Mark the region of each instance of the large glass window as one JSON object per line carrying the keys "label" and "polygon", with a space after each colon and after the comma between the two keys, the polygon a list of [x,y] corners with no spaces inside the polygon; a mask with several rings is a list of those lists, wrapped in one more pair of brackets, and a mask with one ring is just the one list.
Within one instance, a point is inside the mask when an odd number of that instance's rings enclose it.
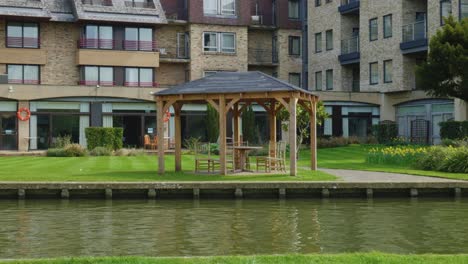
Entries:
{"label": "large glass window", "polygon": [[440,2],[440,21],[441,25],[444,25],[445,23],[444,19],[448,17],[452,14],[452,4],[451,0],[443,0],[441,1]]}
{"label": "large glass window", "polygon": [[153,74],[154,70],[151,68],[125,68],[125,86],[151,87],[152,87],[154,83],[154,79]]}
{"label": "large glass window", "polygon": [[40,73],[39,66],[37,65],[8,65],[7,67],[8,79],[9,84],[10,83],[27,84],[39,84],[40,82]]}
{"label": "large glass window", "polygon": [[289,55],[299,56],[301,52],[301,38],[298,36],[289,36],[289,41],[288,45]]}
{"label": "large glass window", "polygon": [[463,18],[468,18],[468,0],[460,0],[460,20],[465,19]]}
{"label": "large glass window", "polygon": [[206,52],[215,52],[232,53],[236,53],[236,40],[235,33],[208,32],[204,32],[203,37],[203,50]]}
{"label": "large glass window", "polygon": [[315,36],[315,52],[318,53],[322,51],[322,33],[316,33]]}
{"label": "large glass window", "polygon": [[227,53],[235,53],[236,49],[235,44],[235,34],[233,33],[221,33],[221,51]]}
{"label": "large glass window", "polygon": [[6,40],[7,47],[24,48],[39,48],[39,25],[35,23],[8,22],[7,27],[7,42]]}
{"label": "large glass window", "polygon": [[321,72],[316,72],[315,75],[315,90],[317,91],[321,91],[322,89],[322,72],[320,71]]}
{"label": "large glass window", "polygon": [[384,61],[384,80],[385,83],[391,83],[393,79],[393,65],[392,60],[388,60]]}
{"label": "large glass window", "polygon": [[234,0],[204,0],[203,5],[204,10],[204,14],[211,15],[217,15],[232,16],[236,15],[236,1]]}
{"label": "large glass window", "polygon": [[299,19],[300,17],[300,1],[298,0],[289,0],[288,3],[288,18],[291,19]]}
{"label": "large glass window", "polygon": [[383,30],[384,38],[388,38],[392,37],[393,32],[392,25],[392,16],[391,14],[383,17]]}
{"label": "large glass window", "polygon": [[378,19],[376,18],[369,20],[369,37],[370,41],[373,41],[378,39]]}
{"label": "large glass window", "polygon": [[113,30],[112,26],[104,26],[90,25],[86,25],[84,29],[84,39],[82,39],[80,45],[82,48],[105,49],[113,49],[114,47]]}
{"label": "large glass window", "polygon": [[153,28],[134,28],[126,27],[125,31],[124,50],[136,50],[151,51],[154,49],[153,40]]}
{"label": "large glass window", "polygon": [[326,89],[329,90],[333,90],[333,70],[331,69],[326,71]]}
{"label": "large glass window", "polygon": [[332,50],[334,46],[333,43],[333,30],[327,30],[326,33],[326,50]]}
{"label": "large glass window", "polygon": [[289,83],[298,87],[301,87],[301,74],[299,73],[289,73]]}
{"label": "large glass window", "polygon": [[204,44],[203,42],[204,47],[204,51],[209,51],[216,52],[217,50],[218,45],[217,42],[217,33],[207,32],[205,32],[203,38]]}
{"label": "large glass window", "polygon": [[378,84],[379,80],[378,63],[376,62],[374,62],[369,64],[370,82],[371,85]]}
{"label": "large glass window", "polygon": [[80,84],[85,85],[93,85],[112,86],[115,84],[114,81],[114,71],[113,67],[108,67],[88,66],[84,66],[83,68],[82,66],[81,80]]}

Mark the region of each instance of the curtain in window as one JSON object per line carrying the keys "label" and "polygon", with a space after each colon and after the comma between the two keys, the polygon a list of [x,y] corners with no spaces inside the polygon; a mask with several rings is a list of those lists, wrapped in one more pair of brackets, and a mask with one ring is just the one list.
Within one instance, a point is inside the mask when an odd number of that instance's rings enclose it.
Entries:
{"label": "curtain in window", "polygon": [[289,0],[288,3],[288,17],[291,18],[295,19],[299,19],[299,1],[297,0]]}
{"label": "curtain in window", "polygon": [[127,50],[138,50],[138,28],[125,28],[125,37],[124,48]]}
{"label": "curtain in window", "polygon": [[100,85],[106,86],[110,86],[114,85],[113,67],[100,67],[99,73],[100,81]]}
{"label": "curtain in window", "polygon": [[153,69],[147,69],[143,68],[141,69],[140,70],[140,86],[149,87],[153,86]]}
{"label": "curtain in window", "polygon": [[91,85],[98,84],[99,77],[98,74],[98,67],[94,66],[85,66],[84,73],[84,77],[85,85]]}
{"label": "curtain in window", "polygon": [[221,0],[222,9],[221,11],[222,15],[235,15],[235,0]]}
{"label": "curtain in window", "polygon": [[25,65],[24,68],[24,83],[27,84],[38,84],[39,82],[39,66],[35,65]]}
{"label": "curtain in window", "polygon": [[125,73],[125,86],[138,86],[138,81],[139,83],[138,76],[138,68],[126,68]]}
{"label": "curtain in window", "polygon": [[10,47],[22,47],[22,24],[20,23],[10,23],[12,22],[8,23],[7,30],[8,34],[7,37],[7,46]]}
{"label": "curtain in window", "polygon": [[139,49],[142,50],[150,51],[153,50],[153,30],[150,28],[140,28],[139,31]]}
{"label": "curtain in window", "polygon": [[39,30],[37,24],[33,23],[26,23],[24,24],[23,33],[23,47],[32,48],[38,48],[39,44],[38,37],[39,39]]}
{"label": "curtain in window", "polygon": [[11,83],[22,83],[23,79],[23,69],[21,65],[8,65],[8,70],[7,68],[8,74],[8,82]]}
{"label": "curtain in window", "polygon": [[113,28],[110,26],[100,26],[99,29],[99,48],[104,49],[112,49],[113,47]]}
{"label": "curtain in window", "polygon": [[203,1],[204,7],[204,13],[207,14],[217,14],[217,10],[218,10],[217,6],[218,4],[218,0],[205,0]]}
{"label": "curtain in window", "polygon": [[85,39],[83,44],[81,45],[87,48],[98,48],[98,38],[99,40],[98,32],[98,28],[97,26],[88,25],[85,29]]}
{"label": "curtain in window", "polygon": [[235,51],[235,34],[225,33],[223,34],[222,35],[222,52],[227,52],[234,53]]}

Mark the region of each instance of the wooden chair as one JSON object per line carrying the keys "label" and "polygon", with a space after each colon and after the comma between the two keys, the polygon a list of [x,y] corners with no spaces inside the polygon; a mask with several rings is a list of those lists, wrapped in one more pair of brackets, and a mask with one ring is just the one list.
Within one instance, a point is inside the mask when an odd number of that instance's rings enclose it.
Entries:
{"label": "wooden chair", "polygon": [[153,144],[155,150],[156,148],[157,150],[158,144],[158,137],[156,136],[154,136],[152,144]]}
{"label": "wooden chair", "polygon": [[149,149],[153,150],[156,149],[156,145],[152,142],[151,143],[151,139],[149,135],[144,135],[144,149]]}
{"label": "wooden chair", "polygon": [[211,157],[211,144],[209,143],[201,143],[196,145],[195,150],[195,172],[209,172],[207,173],[213,172],[220,167],[220,163],[219,159],[215,159]]}
{"label": "wooden chair", "polygon": [[274,142],[270,141],[268,151],[268,156],[261,157],[257,157],[256,161],[257,171],[258,172],[260,168],[263,168],[265,172],[270,172],[273,170],[277,170],[286,172],[286,143],[281,141],[276,143],[276,149],[275,154],[274,156],[270,156],[271,154],[271,150],[273,147]]}

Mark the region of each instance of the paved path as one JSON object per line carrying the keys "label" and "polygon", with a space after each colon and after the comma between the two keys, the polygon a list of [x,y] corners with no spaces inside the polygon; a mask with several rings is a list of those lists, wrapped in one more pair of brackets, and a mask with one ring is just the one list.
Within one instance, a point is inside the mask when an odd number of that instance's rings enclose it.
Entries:
{"label": "paved path", "polygon": [[364,171],[348,170],[336,169],[327,169],[321,168],[320,170],[336,176],[342,180],[346,182],[370,182],[368,183],[377,182],[390,182],[388,183],[414,182],[461,182],[458,180],[454,180],[441,178],[421,176],[403,174],[393,173],[378,172]]}

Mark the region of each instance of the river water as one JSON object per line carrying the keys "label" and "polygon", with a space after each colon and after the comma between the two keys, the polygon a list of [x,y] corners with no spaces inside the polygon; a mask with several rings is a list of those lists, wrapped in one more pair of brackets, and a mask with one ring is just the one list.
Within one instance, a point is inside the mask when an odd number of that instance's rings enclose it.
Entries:
{"label": "river water", "polygon": [[308,253],[333,253],[379,251],[395,253],[468,253],[468,199],[459,200],[438,198],[418,199],[381,199],[367,200],[363,199],[259,200],[115,200],[111,201],[99,200],[52,200],[0,201],[0,258],[26,258],[72,256],[105,256],[134,255],[157,256],[188,256]]}

